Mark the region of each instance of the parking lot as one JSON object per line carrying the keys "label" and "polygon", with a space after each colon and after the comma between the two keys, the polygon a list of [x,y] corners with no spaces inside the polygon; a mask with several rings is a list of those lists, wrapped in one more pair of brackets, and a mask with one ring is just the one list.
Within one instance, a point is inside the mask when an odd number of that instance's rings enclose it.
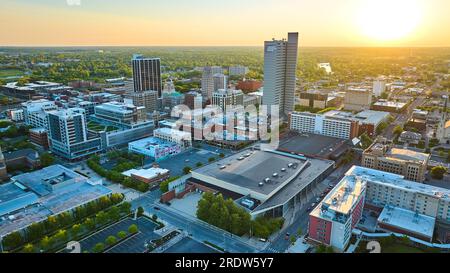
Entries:
{"label": "parking lot", "polygon": [[182,198],[183,199],[176,199],[172,200],[171,205],[171,207],[178,210],[183,212],[184,213],[193,217],[196,217],[197,205],[202,196],[202,194],[195,192],[191,193],[190,193]]}
{"label": "parking lot", "polygon": [[[159,162],[160,167],[170,170],[172,176],[179,176],[183,175],[183,168],[188,167],[193,169],[197,168],[196,164],[200,162],[204,165],[208,165],[208,159],[212,157],[219,159],[219,155],[222,153],[227,156],[231,151],[213,147],[207,147],[199,149],[200,148],[192,148],[181,153],[177,155],[171,157]],[[147,158],[145,162],[145,167],[149,167],[154,162]]]}
{"label": "parking lot", "polygon": [[138,234],[126,239],[105,252],[112,253],[139,253],[144,252],[145,248],[144,244],[146,240],[159,238],[159,236],[153,232],[156,226],[156,224],[146,218],[141,217],[140,219],[134,220],[130,218],[125,219],[84,239],[80,242],[82,251],[91,251],[94,246],[98,243],[104,243],[108,236],[112,235],[117,237],[117,233],[121,231],[127,231],[130,225],[135,224],[138,226],[139,232]]}
{"label": "parking lot", "polygon": [[164,253],[219,253],[219,251],[212,248],[191,238],[187,237],[165,250]]}

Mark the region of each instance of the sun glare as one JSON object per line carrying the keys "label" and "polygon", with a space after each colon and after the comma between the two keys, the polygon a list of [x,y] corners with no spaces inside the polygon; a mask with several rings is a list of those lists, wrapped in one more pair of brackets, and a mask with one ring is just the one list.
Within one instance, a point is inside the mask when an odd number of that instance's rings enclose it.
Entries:
{"label": "sun glare", "polygon": [[358,15],[358,23],[363,34],[379,41],[389,41],[398,40],[412,34],[417,28],[421,20],[422,14],[420,3],[416,0],[363,0]]}

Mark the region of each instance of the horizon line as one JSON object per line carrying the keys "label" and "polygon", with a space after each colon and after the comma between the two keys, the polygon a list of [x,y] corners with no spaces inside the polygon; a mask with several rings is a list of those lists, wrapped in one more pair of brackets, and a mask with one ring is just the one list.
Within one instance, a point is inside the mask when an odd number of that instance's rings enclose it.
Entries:
{"label": "horizon line", "polygon": [[[250,48],[254,47],[263,48],[265,45],[0,45],[0,48],[93,48],[97,47],[114,48],[139,47],[192,47],[202,48],[209,47],[245,47]],[[387,46],[379,45],[364,45],[334,46],[322,46],[319,45],[315,46],[299,46],[299,48],[450,48],[450,45],[438,46],[439,45],[424,46],[420,46],[416,45],[412,46],[402,45],[391,45]]]}

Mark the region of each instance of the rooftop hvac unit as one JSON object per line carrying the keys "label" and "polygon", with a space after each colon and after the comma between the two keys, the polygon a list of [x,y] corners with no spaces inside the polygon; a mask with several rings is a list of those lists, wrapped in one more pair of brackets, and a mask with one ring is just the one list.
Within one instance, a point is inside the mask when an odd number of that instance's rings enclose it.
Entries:
{"label": "rooftop hvac unit", "polygon": [[264,184],[265,183],[261,182],[258,184],[260,188],[261,187],[264,185]]}
{"label": "rooftop hvac unit", "polygon": [[270,178],[265,178],[265,180],[263,180],[267,183],[270,182]]}
{"label": "rooftop hvac unit", "polygon": [[281,171],[284,172],[286,171],[286,168],[282,168]]}
{"label": "rooftop hvac unit", "polygon": [[273,173],[273,177],[278,177],[278,173]]}

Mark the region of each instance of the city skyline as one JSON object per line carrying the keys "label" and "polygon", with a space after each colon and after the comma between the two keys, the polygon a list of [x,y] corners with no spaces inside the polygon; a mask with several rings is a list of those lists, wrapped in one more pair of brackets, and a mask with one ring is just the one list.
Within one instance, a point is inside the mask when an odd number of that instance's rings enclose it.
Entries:
{"label": "city skyline", "polygon": [[391,1],[359,0],[332,1],[328,0],[296,2],[285,0],[278,1],[266,0],[259,1],[251,0],[241,3],[234,0],[225,2],[197,0],[191,1],[154,1],[150,3],[140,0],[126,1],[80,1],[80,5],[68,5],[78,1],[54,0],[45,0],[38,3],[28,0],[1,0],[0,23],[9,27],[0,29],[0,46],[7,46],[201,46],[261,46],[261,41],[279,37],[287,31],[298,31],[300,35],[300,45],[307,47],[370,47],[374,46],[397,47],[450,47],[449,19],[445,12],[450,6],[445,0],[416,0],[412,1],[400,0]]}

